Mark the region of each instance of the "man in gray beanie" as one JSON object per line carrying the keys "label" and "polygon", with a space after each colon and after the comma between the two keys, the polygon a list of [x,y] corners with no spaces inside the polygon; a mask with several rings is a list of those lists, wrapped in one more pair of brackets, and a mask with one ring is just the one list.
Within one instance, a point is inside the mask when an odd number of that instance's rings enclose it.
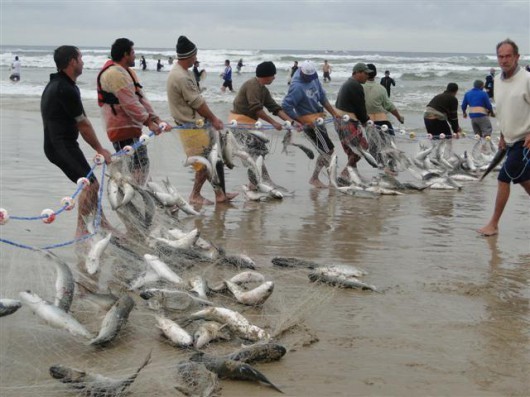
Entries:
{"label": "man in gray beanie", "polygon": [[[189,124],[193,125],[187,129],[180,129],[179,133],[184,150],[188,157],[199,155],[206,156],[217,139],[218,131],[224,128],[223,122],[213,114],[201,94],[195,78],[189,70],[194,64],[197,59],[197,48],[186,36],[180,36],[176,44],[177,61],[169,73],[167,83],[167,93],[170,113],[178,126]],[[201,190],[208,177],[207,169],[203,167],[196,172],[194,185],[189,200],[193,204],[212,204],[214,203],[201,195]],[[233,199],[238,193],[226,193],[222,187],[224,183],[224,173],[223,173],[221,186],[214,186],[216,202],[224,202]],[[209,131],[205,128],[194,128],[195,125],[200,126],[204,121],[208,121],[213,128]],[[222,167],[218,172],[223,172]]]}
{"label": "man in gray beanie", "polygon": [[[256,69],[256,77],[247,80],[240,88],[233,102],[233,109],[230,113],[229,118],[229,122],[236,121],[242,124],[247,124],[250,128],[245,129],[243,128],[234,129],[234,134],[237,140],[245,146],[247,151],[255,158],[261,155],[264,156],[269,152],[265,142],[247,132],[259,119],[263,120],[272,125],[275,129],[279,131],[283,128],[282,124],[277,121],[265,112],[265,108],[274,115],[293,124],[295,121],[284,112],[281,107],[272,97],[266,86],[272,84],[275,78],[276,68],[273,62],[267,61],[259,64]],[[264,180],[269,183],[273,183],[264,164],[263,165],[262,172]]]}

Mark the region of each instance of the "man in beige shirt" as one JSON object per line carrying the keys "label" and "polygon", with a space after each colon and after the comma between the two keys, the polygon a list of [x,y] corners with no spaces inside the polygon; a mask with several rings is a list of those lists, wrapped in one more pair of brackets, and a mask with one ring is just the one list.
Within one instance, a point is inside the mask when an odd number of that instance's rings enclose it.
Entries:
{"label": "man in beige shirt", "polygon": [[[207,156],[216,140],[216,134],[225,127],[223,122],[213,114],[201,94],[193,75],[189,70],[197,59],[197,47],[188,39],[184,36],[180,36],[176,45],[177,61],[168,75],[167,90],[169,110],[177,125],[183,125],[190,124],[189,129],[180,129],[179,132],[184,150],[187,156],[194,156],[198,155]],[[193,204],[212,204],[214,203],[201,195],[201,189],[208,177],[208,170],[203,166],[196,172],[194,185],[189,200]],[[223,202],[228,201],[235,197],[238,193],[225,193],[222,188],[214,186],[216,202]],[[204,121],[211,123],[211,129],[196,128],[204,123]],[[215,167],[216,163],[211,165]]]}

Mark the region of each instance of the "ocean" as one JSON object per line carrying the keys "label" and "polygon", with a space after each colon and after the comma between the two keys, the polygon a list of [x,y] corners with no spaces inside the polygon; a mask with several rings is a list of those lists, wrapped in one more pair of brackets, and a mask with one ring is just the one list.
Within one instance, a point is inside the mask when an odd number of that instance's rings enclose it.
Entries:
{"label": "ocean", "polygon": [[[226,189],[241,193],[229,204],[199,207],[201,216],[178,215],[175,225],[185,230],[199,229],[202,236],[230,254],[245,254],[253,259],[259,272],[275,283],[274,292],[260,308],[238,305],[229,295],[215,294],[208,297],[217,304],[239,311],[253,323],[275,334],[275,341],[285,346],[288,352],[280,361],[254,365],[288,396],[475,396],[480,397],[527,396],[530,389],[530,218],[529,196],[518,186],[514,186],[500,225],[500,235],[484,239],[475,231],[486,224],[493,210],[497,184],[495,172],[482,181],[462,182],[462,190],[427,190],[371,199],[348,196],[333,189],[315,189],[308,182],[315,163],[294,147],[282,154],[282,132],[266,130],[271,146],[265,161],[273,180],[293,192],[292,197],[266,202],[246,202],[240,187],[247,182],[246,169],[238,162],[233,170],[226,170]],[[131,396],[175,396],[176,363],[189,359],[193,351],[175,347],[160,335],[153,312],[136,293],[128,292],[136,302],[127,322],[115,340],[103,349],[88,345],[88,341],[47,325],[26,306],[0,320],[0,393],[1,397],[70,396],[73,390],[49,376],[49,367],[58,364],[114,378],[129,377],[152,350],[152,359],[130,388]],[[272,60],[279,71],[270,89],[278,102],[286,94],[289,69],[294,60],[310,59],[321,65],[326,58],[333,67],[332,82],[324,85],[331,103],[356,62],[373,62],[381,74],[388,68],[396,81],[391,98],[405,117],[404,130],[417,132],[415,140],[405,134],[396,136],[397,147],[412,156],[425,141],[422,114],[427,102],[451,81],[460,84],[459,100],[476,78],[483,78],[496,63],[494,54],[469,54],[199,50],[200,65],[207,70],[204,95],[214,112],[226,121],[235,94],[220,92],[224,59],[231,59],[234,66],[241,57],[245,65],[240,76],[234,73],[234,89],[251,77],[258,62]],[[0,57],[0,205],[13,217],[37,217],[44,208],[59,209],[61,199],[75,192],[75,186],[44,156],[40,96],[50,73],[54,72],[51,47],[2,47]],[[18,299],[20,291],[30,290],[49,301],[54,301],[56,273],[53,264],[40,254],[19,246],[43,247],[65,243],[74,238],[77,210],[60,214],[53,223],[12,219],[0,228],[0,298]],[[150,176],[160,184],[166,177],[185,198],[191,191],[194,172],[183,165],[185,158],[176,131],[158,136],[149,142]],[[305,268],[284,269],[272,265],[273,257],[294,257],[322,264],[353,265],[369,273],[362,280],[375,286],[380,293],[338,288],[310,282]],[[146,269],[142,260],[111,244],[102,256],[100,276],[95,280],[101,292],[126,293],[126,283]],[[85,71],[78,81],[85,107],[103,145],[110,149],[96,101],[95,77],[108,56],[108,48],[83,48]],[[161,117],[170,120],[165,91],[168,64],[159,74],[155,71],[156,60],[174,56],[172,49],[137,49],[137,56],[146,56],[149,71],[138,73],[150,100]],[[106,314],[77,291],[70,311],[95,336]],[[178,273],[185,279],[198,274],[214,285],[237,274],[238,268],[203,261]],[[221,396],[269,396],[276,392],[261,383],[223,380]],[[77,280],[86,280],[86,272],[72,244],[52,251],[69,264]],[[202,350],[212,354],[227,354],[250,342],[236,338],[210,344]],[[17,54],[23,63],[21,82],[9,82],[9,65]],[[453,142],[453,150],[460,155],[471,150],[476,140],[471,135]],[[112,223],[120,230],[125,229],[104,195],[101,205]],[[361,160],[358,172],[369,180],[379,172]],[[334,131],[329,128],[342,167],[346,160]],[[171,311],[170,318],[185,320],[187,312]],[[92,159],[93,150],[80,142],[87,159]],[[134,248],[151,252],[148,244],[140,241]],[[470,120],[460,119],[464,131],[471,131]],[[205,185],[202,193],[212,200],[212,187]],[[309,145],[300,134],[295,134],[294,141]],[[100,181],[108,182],[97,168],[95,173]],[[494,122],[494,141],[499,131]]]}

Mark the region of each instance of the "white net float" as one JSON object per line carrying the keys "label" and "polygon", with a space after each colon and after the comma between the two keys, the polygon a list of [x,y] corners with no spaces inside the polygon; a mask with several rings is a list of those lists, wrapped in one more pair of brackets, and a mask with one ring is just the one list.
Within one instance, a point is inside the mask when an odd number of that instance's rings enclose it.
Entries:
{"label": "white net float", "polygon": [[88,178],[84,177],[77,179],[77,186],[82,188],[85,189],[90,185],[90,180]]}
{"label": "white net float", "polygon": [[131,156],[134,152],[135,151],[133,147],[129,145],[125,146],[124,146],[122,150],[126,155]]}
{"label": "white net float", "polygon": [[142,134],[139,138],[139,142],[143,144],[145,144],[150,141],[150,136],[146,134]]}
{"label": "white net float", "polygon": [[446,137],[447,136],[443,133],[440,133],[439,138],[441,139],[445,139]]}
{"label": "white net float", "polygon": [[68,211],[72,210],[75,206],[75,202],[73,198],[68,196],[66,196],[61,199],[61,203],[62,207],[64,207],[65,210]]}
{"label": "white net float", "polygon": [[262,122],[260,121],[256,121],[255,126],[256,129],[260,129],[262,126]]}
{"label": "white net float", "polygon": [[433,140],[431,139],[433,139],[433,135],[430,133],[427,134],[427,139]]}
{"label": "white net float", "polygon": [[0,225],[2,225],[6,224],[9,220],[9,215],[7,210],[3,208],[0,208]]}
{"label": "white net float", "polygon": [[475,134],[474,137],[475,140],[480,140],[480,135],[479,134]]}
{"label": "white net float", "polygon": [[324,124],[324,119],[322,117],[318,117],[315,121],[316,124],[319,125],[319,126]]}
{"label": "white net float", "polygon": [[417,136],[416,135],[414,132],[411,132],[409,135],[410,138],[413,139]]}
{"label": "white net float", "polygon": [[205,124],[203,119],[199,119],[197,120],[196,120],[195,124],[197,128],[201,128],[204,127],[204,123]]}
{"label": "white net float", "polygon": [[159,130],[166,130],[164,129],[168,127],[168,123],[163,121],[161,122],[160,122],[158,126],[159,128]]}
{"label": "white net float", "polygon": [[348,114],[344,114],[342,117],[342,119],[344,122],[348,122],[350,120],[350,116]]}
{"label": "white net float", "polygon": [[48,224],[52,223],[55,219],[56,217],[55,212],[51,209],[44,209],[41,213],[42,218],[43,216],[42,221],[47,224]]}
{"label": "white net float", "polygon": [[374,124],[375,123],[371,120],[368,120],[366,123],[367,126],[372,127]]}
{"label": "white net float", "polygon": [[96,165],[101,165],[105,163],[105,159],[103,155],[98,153],[98,154],[95,155],[93,160]]}
{"label": "white net float", "polygon": [[285,129],[287,129],[291,128],[292,125],[290,121],[286,120],[283,125]]}
{"label": "white net float", "polygon": [[401,135],[406,135],[406,130],[404,129],[400,129],[399,132]]}
{"label": "white net float", "polygon": [[231,120],[230,122],[230,126],[235,127],[239,124],[238,123],[237,120]]}
{"label": "white net float", "polygon": [[485,139],[487,141],[491,141],[491,136],[486,136]]}
{"label": "white net float", "polygon": [[382,124],[381,129],[383,132],[387,132],[389,128],[388,127],[387,125],[383,125]]}

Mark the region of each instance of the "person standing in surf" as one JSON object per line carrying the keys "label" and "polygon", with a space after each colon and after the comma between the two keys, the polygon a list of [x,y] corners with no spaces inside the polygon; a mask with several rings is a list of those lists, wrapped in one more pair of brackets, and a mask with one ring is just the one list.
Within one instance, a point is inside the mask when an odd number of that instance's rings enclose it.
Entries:
{"label": "person standing in surf", "polygon": [[15,56],[15,60],[13,62],[11,66],[12,73],[10,76],[10,80],[16,82],[20,81],[21,71],[21,63],[18,56]]}
{"label": "person standing in surf", "polygon": [[346,165],[342,171],[339,179],[346,181],[350,179],[347,167],[350,166],[355,168],[361,157],[352,150],[351,146],[361,146],[365,149],[368,149],[368,144],[366,140],[363,136],[361,126],[365,126],[369,118],[366,108],[365,95],[362,85],[367,81],[370,70],[365,63],[356,63],[352,70],[352,75],[341,87],[337,96],[335,105],[337,113],[341,116],[347,116],[347,122],[343,119],[335,123],[335,128],[339,137],[343,149],[347,156],[348,160]]}
{"label": "person standing in surf", "polygon": [[[192,128],[179,130],[182,145],[187,156],[207,156],[213,145],[217,140],[215,135],[224,128],[223,122],[211,111],[204,98],[202,97],[194,76],[189,70],[194,64],[197,59],[197,47],[185,36],[180,36],[176,44],[177,60],[168,76],[167,85],[167,94],[170,113],[178,126],[193,124]],[[208,177],[207,167],[200,167],[196,172],[193,188],[189,198],[190,202],[196,204],[214,204],[201,195],[201,190]],[[236,193],[227,193],[220,187],[214,185],[215,198],[217,203],[229,201],[238,195]],[[207,128],[194,127],[203,124],[204,120],[208,121],[213,126],[209,132]]]}
{"label": "person standing in surf", "polygon": [[[233,108],[230,113],[229,118],[229,122],[235,121],[246,124],[253,125],[260,119],[265,121],[273,126],[276,130],[281,131],[284,126],[266,113],[265,108],[274,115],[282,119],[291,123],[296,122],[284,112],[281,107],[272,97],[269,90],[266,86],[272,84],[275,78],[276,72],[276,68],[273,62],[266,61],[259,64],[256,69],[256,77],[248,80],[241,86],[233,102]],[[251,156],[255,159],[259,156],[265,156],[269,151],[266,145],[263,141],[249,133],[240,129],[234,129],[234,134],[237,140],[243,144]],[[274,185],[264,164],[263,163],[262,174],[265,181]]]}
{"label": "person standing in surf", "polygon": [[[79,135],[99,154],[104,158],[108,165],[111,161],[111,153],[101,145],[93,127],[84,110],[76,80],[82,74],[84,65],[81,53],[77,47],[71,46],[60,46],[54,52],[54,59],[58,73],[50,74],[50,80],[43,92],[41,99],[41,112],[44,128],[44,151],[47,159],[61,169],[72,182],[77,183],[80,178],[87,177],[90,172],[91,168],[77,142]],[[76,237],[80,237],[88,233],[86,221],[90,216],[94,216],[97,210],[99,183],[92,173],[89,177],[90,184],[82,190],[79,196]],[[102,226],[111,229],[110,225],[102,214]]]}
{"label": "person standing in surf", "polygon": [[230,92],[233,92],[232,79],[232,69],[230,65],[230,61],[229,60],[225,60],[225,68],[221,76],[223,80],[223,84],[221,88],[221,89],[224,93],[228,87]]}
{"label": "person standing in surf", "polygon": [[486,76],[485,81],[486,79],[486,82],[484,88],[489,98],[492,99],[494,98],[494,86],[495,72],[495,68],[491,68],[490,70],[490,74]]}
{"label": "person standing in surf", "polygon": [[396,86],[395,81],[394,79],[390,77],[390,71],[386,70],[384,73],[384,77],[381,79],[380,84],[386,89],[388,96],[389,98],[390,96],[391,90],[391,86]]}
{"label": "person standing in surf", "polygon": [[[133,146],[138,142],[144,126],[158,135],[162,132],[171,130],[171,126],[160,119],[145,96],[138,78],[132,67],[135,63],[135,56],[134,43],[126,38],[119,38],[111,45],[111,60],[107,61],[99,73],[97,79],[98,101],[106,127],[108,137],[117,153],[127,146]],[[129,160],[129,170],[137,183],[143,185],[147,180],[149,172],[149,160],[146,145],[139,145]]]}
{"label": "person standing in surf", "polygon": [[325,120],[326,116],[324,108],[335,118],[339,116],[328,100],[325,92],[319,80],[314,63],[310,61],[306,60],[301,65],[299,69],[295,74],[292,80],[287,94],[282,102],[282,107],[289,116],[303,125],[303,131],[305,135],[315,147],[319,153],[313,173],[309,181],[310,184],[317,188],[323,188],[328,186],[319,180],[319,175],[323,167],[328,167],[334,151],[334,146],[328,134],[325,123],[319,123],[319,119]]}
{"label": "person standing in surf", "polygon": [[502,72],[495,80],[495,92],[494,97],[496,104],[496,116],[499,121],[501,134],[499,144],[499,150],[506,150],[506,159],[498,176],[498,185],[496,199],[493,214],[487,225],[477,231],[484,236],[492,236],[498,234],[498,225],[505,207],[509,199],[511,183],[520,184],[530,196],[530,106],[528,102],[530,95],[530,75],[518,63],[520,57],[518,46],[509,38],[496,45],[497,59]]}

